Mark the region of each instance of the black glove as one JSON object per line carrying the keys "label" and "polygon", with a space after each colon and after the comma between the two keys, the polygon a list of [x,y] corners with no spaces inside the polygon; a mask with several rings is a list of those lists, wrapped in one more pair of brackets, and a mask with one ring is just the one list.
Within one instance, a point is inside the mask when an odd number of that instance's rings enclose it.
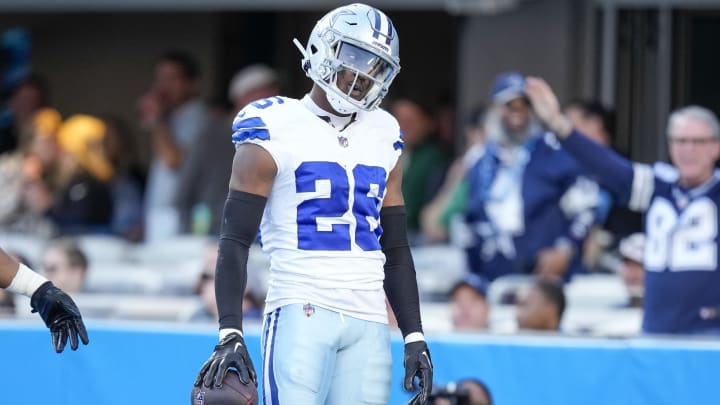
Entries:
{"label": "black glove", "polygon": [[213,383],[215,387],[221,387],[229,368],[235,368],[238,372],[240,379],[243,384],[248,384],[251,382],[257,386],[257,377],[243,337],[237,333],[230,333],[216,345],[214,351],[210,357],[202,366],[198,376],[195,381],[194,385],[198,386],[202,383],[205,387],[210,388]]}
{"label": "black glove", "polygon": [[432,388],[433,368],[428,347],[425,341],[419,341],[405,344],[404,359],[405,376],[404,381],[404,388],[408,391],[415,391],[414,380],[416,376],[419,378],[419,386],[420,390],[406,405],[425,405],[431,393]]}
{"label": "black glove", "polygon": [[51,332],[53,347],[57,353],[63,352],[69,337],[72,350],[76,350],[79,345],[78,340],[78,336],[85,346],[89,343],[88,335],[79,310],[71,297],[48,281],[41,285],[33,294],[31,298],[32,313],[37,311]]}

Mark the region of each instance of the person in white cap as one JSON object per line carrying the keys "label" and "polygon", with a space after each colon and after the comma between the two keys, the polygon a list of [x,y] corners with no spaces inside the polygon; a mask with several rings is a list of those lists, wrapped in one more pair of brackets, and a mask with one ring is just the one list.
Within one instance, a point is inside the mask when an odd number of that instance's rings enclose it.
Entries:
{"label": "person in white cap", "polygon": [[266,65],[260,64],[253,64],[238,71],[231,80],[228,92],[228,97],[232,104],[236,113],[250,103],[257,100],[277,95],[279,94],[279,80],[275,71]]}
{"label": "person in white cap", "polygon": [[229,168],[232,164],[234,149],[228,146],[228,132],[236,113],[248,104],[256,100],[277,95],[279,91],[278,77],[273,69],[265,65],[253,64],[238,71],[232,78],[228,87],[228,98],[232,105],[232,111],[227,115],[211,121],[207,129],[196,141],[190,153],[187,163],[181,176],[181,181],[176,200],[184,230],[192,233],[217,235],[230,179]]}

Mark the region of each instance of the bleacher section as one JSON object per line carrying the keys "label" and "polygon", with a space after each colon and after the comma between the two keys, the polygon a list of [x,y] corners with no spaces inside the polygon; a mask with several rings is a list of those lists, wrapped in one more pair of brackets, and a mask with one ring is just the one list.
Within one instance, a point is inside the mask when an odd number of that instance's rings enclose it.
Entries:
{"label": "bleacher section", "polygon": [[[85,236],[78,240],[88,256],[90,264],[85,292],[73,295],[87,318],[146,319],[170,321],[185,321],[198,305],[198,299],[192,292],[201,270],[202,259],[208,240],[203,237],[184,236],[165,241],[145,244],[130,244],[120,239],[103,236]],[[577,276],[566,288],[568,305],[562,328],[565,333],[604,336],[630,336],[639,332],[641,311],[622,307],[627,298],[623,285],[617,276],[605,274]],[[465,274],[464,257],[462,250],[443,245],[412,248],[421,296],[424,325],[429,332],[447,332],[451,330],[450,309],[447,303],[447,292]],[[492,284],[488,294],[491,305],[491,332],[510,333],[515,331],[514,307],[501,302],[502,293],[528,283],[529,277],[516,276],[501,279]],[[0,245],[9,251],[21,253],[33,263],[39,264],[45,242],[24,236],[1,234]],[[248,267],[253,284],[264,291],[267,285],[269,261],[256,245],[252,247]],[[19,297],[16,306],[19,318],[31,318],[24,297]]]}

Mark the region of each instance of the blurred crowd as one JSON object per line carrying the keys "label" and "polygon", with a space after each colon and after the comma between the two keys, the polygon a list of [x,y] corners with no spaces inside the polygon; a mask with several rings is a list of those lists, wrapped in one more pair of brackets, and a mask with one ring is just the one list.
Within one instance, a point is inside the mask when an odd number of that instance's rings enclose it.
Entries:
{"label": "blurred crowd", "polygon": [[[588,275],[600,275],[624,286],[623,299],[616,307],[642,310],[644,290],[642,215],[614,204],[612,195],[593,180],[538,119],[526,91],[524,74],[504,71],[491,83],[473,84],[487,93],[486,102],[468,111],[457,111],[448,99],[440,95],[391,93],[383,107],[396,117],[405,136],[403,189],[413,250],[441,246],[464,255],[463,265],[450,271],[453,285],[424,302],[444,304],[451,330],[460,332],[527,331],[555,334],[568,333],[563,317],[573,306],[568,294],[576,280]],[[127,123],[113,115],[95,116],[80,114],[65,116],[52,104],[52,83],[30,71],[6,81],[0,121],[0,234],[32,237],[47,244],[36,267],[64,291],[86,293],[86,279],[93,266],[78,240],[90,236],[114,238],[131,246],[157,243],[189,235],[204,239],[204,248],[189,293],[197,298],[197,305],[184,320],[214,322],[217,316],[213,285],[220,217],[227,192],[234,150],[231,141],[231,123],[236,112],[252,101],[282,93],[282,84],[273,68],[255,63],[238,71],[227,85],[228,107],[209,106],[200,97],[200,69],[192,54],[172,50],[159,56],[153,72],[148,72],[148,89],[130,109],[136,110],[137,122]],[[573,126],[597,143],[613,147],[614,113],[595,100],[574,100],[564,104],[564,112]],[[264,292],[261,281],[249,287],[245,299],[246,319],[261,319]],[[511,310],[511,328],[496,327],[509,319],[492,316],[496,310]],[[0,305],[6,313],[13,314],[13,298],[0,294]],[[419,278],[426,272],[446,272],[443,268],[423,269],[419,262]],[[457,386],[471,392],[473,383],[470,379]],[[24,251],[10,251],[25,262]],[[624,331],[638,333],[639,324]]]}
{"label": "blurred crowd", "polygon": [[[518,328],[559,330],[560,321],[533,319],[538,302],[551,301],[560,316],[564,307],[563,287],[574,275],[588,273],[616,274],[626,282],[632,305],[642,301],[642,271],[625,269],[620,241],[633,236],[641,229],[641,216],[614,206],[609,194],[592,181],[549,135],[535,116],[524,88],[524,76],[516,71],[501,73],[489,87],[487,103],[466,112],[455,111],[452,101],[439,95],[393,93],[383,106],[396,117],[404,133],[403,184],[410,238],[414,248],[442,245],[466,251],[467,265],[460,272],[468,275],[446,293],[453,307],[453,321],[458,329],[487,329],[489,306],[484,300],[487,286],[500,277],[526,275],[530,291],[510,290],[503,292],[503,304],[518,305]],[[41,240],[91,235],[112,236],[131,243],[150,243],[189,234],[210,237],[217,235],[234,153],[229,134],[233,115],[249,102],[281,93],[281,83],[274,69],[256,63],[238,71],[227,85],[228,108],[207,105],[200,97],[200,68],[191,54],[170,50],[157,58],[153,72],[148,72],[148,90],[137,98],[137,123],[127,123],[112,115],[96,116],[77,114],[65,117],[52,105],[51,84],[40,75],[28,71],[9,87],[0,129],[0,232],[33,236]],[[574,125],[598,143],[612,145],[613,114],[596,101],[572,100],[564,110]],[[139,155],[150,155],[149,162],[142,163]],[[197,292],[204,297],[202,286],[199,282]],[[137,135],[130,128],[142,128]]]}

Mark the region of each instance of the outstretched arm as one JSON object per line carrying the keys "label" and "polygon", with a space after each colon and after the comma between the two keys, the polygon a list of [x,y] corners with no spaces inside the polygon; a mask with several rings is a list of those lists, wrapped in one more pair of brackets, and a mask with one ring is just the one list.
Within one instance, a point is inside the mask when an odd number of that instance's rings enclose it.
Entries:
{"label": "outstretched arm", "polygon": [[0,249],[0,287],[5,288],[11,292],[25,295],[31,298],[32,312],[38,312],[51,332],[53,346],[57,353],[62,353],[69,339],[72,350],[77,350],[80,339],[86,346],[89,342],[88,335],[78,308],[72,299],[65,293],[56,287],[44,277],[34,272],[24,265],[20,264],[10,257],[7,253]]}
{"label": "outstretched arm", "polygon": [[555,133],[563,142],[563,146],[601,185],[612,193],[616,198],[617,203],[635,210],[642,210],[646,209],[654,189],[654,174],[651,166],[632,162],[626,159],[611,149],[597,144],[588,137],[573,128],[561,112],[558,100],[551,88],[542,78],[528,78],[526,90],[536,113],[549,129]]}
{"label": "outstretched arm", "polygon": [[16,275],[19,265],[16,261],[11,258],[7,253],[0,248],[0,288],[7,288],[10,284]]}

